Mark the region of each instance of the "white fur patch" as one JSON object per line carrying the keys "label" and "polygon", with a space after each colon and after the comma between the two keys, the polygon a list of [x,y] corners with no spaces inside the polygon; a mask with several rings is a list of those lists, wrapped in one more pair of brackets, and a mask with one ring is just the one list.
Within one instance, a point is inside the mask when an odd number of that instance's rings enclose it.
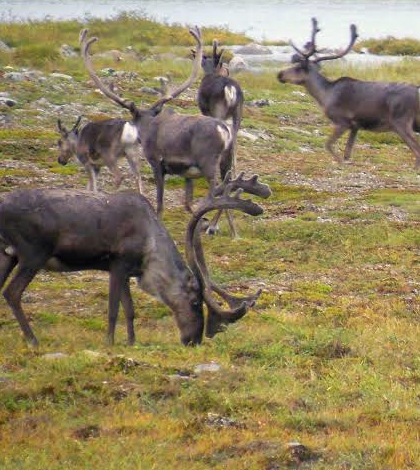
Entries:
{"label": "white fur patch", "polygon": [[126,122],[123,128],[123,131],[121,137],[121,142],[125,144],[133,144],[137,142],[138,140],[138,132],[137,127],[129,122]]}
{"label": "white fur patch", "polygon": [[224,126],[218,125],[217,128],[218,131],[224,144],[225,151],[228,148],[231,143],[232,139],[232,135],[229,126]]}
{"label": "white fur patch", "polygon": [[17,253],[15,248],[12,246],[7,246],[5,249],[5,253],[9,256],[16,256]]}
{"label": "white fur patch", "polygon": [[233,86],[226,86],[224,90],[225,92],[225,97],[227,104],[229,107],[235,104],[237,99],[237,91],[235,87]]}

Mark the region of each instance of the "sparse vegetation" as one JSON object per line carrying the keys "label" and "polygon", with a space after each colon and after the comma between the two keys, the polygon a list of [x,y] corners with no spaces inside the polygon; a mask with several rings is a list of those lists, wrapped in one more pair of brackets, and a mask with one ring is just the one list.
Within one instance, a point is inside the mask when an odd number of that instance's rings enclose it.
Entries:
{"label": "sparse vegetation", "polygon": [[[292,93],[303,89],[278,83],[273,72],[237,75],[247,99],[268,98],[274,103],[263,108],[244,106],[244,128],[266,131],[271,140],[239,140],[238,169],[257,174],[274,189],[272,197],[263,203],[266,212],[256,220],[238,216],[239,241],[231,241],[226,223],[217,237],[204,239],[209,265],[216,280],[240,291],[261,286],[264,291],[258,304],[243,320],[197,348],[182,348],[169,310],[133,286],[138,341],[133,349],[125,346],[124,322],[119,323],[114,349],[105,347],[108,277],[98,272],[65,274],[41,273],[32,283],[25,298],[25,306],[41,344],[39,350],[28,349],[21,339],[19,327],[1,296],[0,301],[0,468],[7,470],[86,470],[217,469],[406,470],[419,467],[418,431],[420,384],[420,231],[420,185],[410,150],[394,135],[362,132],[350,164],[337,166],[323,147],[331,128],[310,97]],[[79,58],[54,58],[36,65],[46,80],[2,81],[3,89],[18,102],[13,108],[0,108],[0,115],[10,119],[0,130],[0,191],[36,186],[81,187],[86,184],[84,170],[72,162],[64,169],[56,164],[56,118],[72,123],[79,113],[88,118],[124,115],[93,89]],[[0,73],[21,68],[15,54],[35,41],[41,47],[68,43],[76,46],[80,23],[45,23],[2,25],[2,39],[17,48],[14,54],[0,53]],[[188,64],[171,59],[139,61],[98,58],[98,66],[139,73],[131,80],[116,77],[113,83],[136,102],[152,100],[138,92],[142,85],[156,85],[154,77],[170,71],[176,81],[188,76]],[[345,75],[367,79],[400,80],[419,84],[420,64],[412,59],[375,68],[330,65],[323,70],[331,78]],[[188,216],[182,206],[182,179],[172,177],[166,186],[164,223],[182,248]],[[99,34],[98,51],[135,45],[126,26],[112,22],[89,24],[93,34]],[[195,88],[173,103],[181,112],[196,113]],[[148,48],[153,48],[171,29],[165,24],[154,34],[151,22]],[[155,189],[147,163],[143,163],[146,195],[154,202]],[[174,51],[175,34],[189,36],[185,29],[176,25],[168,45],[161,44],[159,52]],[[196,365],[214,361],[222,366],[219,372],[194,373]],[[113,192],[112,175],[103,169],[104,188]],[[52,70],[71,75],[75,80],[50,79]],[[197,184],[196,197],[206,194],[205,182]],[[127,167],[125,187],[135,187]],[[44,354],[59,352],[64,355],[53,359]],[[188,43],[176,53],[185,57]],[[121,18],[115,21],[141,21]],[[288,445],[297,441],[302,447]]]}
{"label": "sparse vegetation", "polygon": [[387,36],[386,38],[376,39],[371,38],[359,41],[354,48],[359,51],[363,48],[367,48],[370,53],[381,55],[389,55],[416,56],[420,55],[420,41],[412,38],[396,38],[392,36]]}

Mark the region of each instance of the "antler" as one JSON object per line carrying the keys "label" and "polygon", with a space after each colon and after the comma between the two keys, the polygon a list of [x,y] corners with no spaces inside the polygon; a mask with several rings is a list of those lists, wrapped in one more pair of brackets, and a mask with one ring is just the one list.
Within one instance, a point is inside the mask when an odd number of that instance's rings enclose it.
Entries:
{"label": "antler", "polygon": [[62,124],[61,119],[57,119],[57,125],[60,132],[60,133],[64,134],[68,134],[75,131],[79,125],[82,118],[82,116],[79,116],[76,122],[72,128],[71,131],[67,131],[67,130]]}
{"label": "antler", "polygon": [[131,101],[127,101],[123,99],[116,94],[107,87],[99,78],[95,72],[93,67],[89,53],[89,49],[92,44],[97,41],[97,37],[93,37],[87,40],[88,29],[84,29],[80,31],[79,40],[81,47],[85,65],[92,79],[98,88],[109,98],[115,102],[122,107],[131,111],[133,109],[134,103]]}
{"label": "antler", "polygon": [[312,21],[312,30],[311,39],[305,46],[305,50],[306,48],[307,52],[304,52],[295,46],[293,42],[291,41],[290,40],[290,45],[295,49],[298,54],[307,60],[308,59],[317,52],[316,49],[316,45],[315,41],[316,35],[320,30],[318,27],[318,23],[316,19],[316,18],[313,17],[311,21]]}
{"label": "antler", "polygon": [[184,91],[191,86],[191,85],[197,78],[200,70],[203,52],[203,48],[200,29],[196,25],[196,27],[189,30],[190,34],[193,36],[197,43],[197,47],[195,51],[191,73],[188,79],[178,87],[174,89],[170,89],[169,87],[164,87],[164,96],[158,100],[155,104],[152,105],[152,108],[158,108],[163,106],[167,102],[173,99],[179,95]]}
{"label": "antler", "polygon": [[[229,294],[219,286],[212,282],[205,261],[200,235],[201,218],[209,211],[217,209],[235,209],[254,216],[261,214],[263,210],[259,205],[250,200],[241,199],[240,195],[245,191],[254,194],[263,194],[264,198],[270,193],[268,186],[258,182],[256,177],[245,180],[242,174],[232,181],[230,171],[221,185],[208,195],[194,215],[188,226],[186,241],[186,254],[190,267],[199,278],[203,287],[203,299],[211,311],[229,323],[234,322],[245,315],[246,311],[253,306],[260,295],[261,290],[247,297],[235,297]],[[225,311],[211,293],[214,291],[228,303],[230,309]],[[233,191],[237,191],[234,196],[229,196]]]}
{"label": "antler", "polygon": [[78,118],[71,131],[72,132],[76,130],[80,123],[82,119],[82,116],[78,116]]}
{"label": "antler", "polygon": [[331,55],[327,56],[317,57],[314,61],[314,63],[316,63],[327,60],[331,60],[341,58],[350,52],[358,36],[356,26],[353,24],[351,24],[350,29],[350,42],[346,49],[336,54]]}
{"label": "antler", "polygon": [[217,67],[221,66],[221,62],[222,56],[224,52],[224,49],[221,49],[220,53],[217,52],[217,47],[218,49],[219,44],[217,39],[214,39],[213,42],[213,60],[214,68],[217,69]]}

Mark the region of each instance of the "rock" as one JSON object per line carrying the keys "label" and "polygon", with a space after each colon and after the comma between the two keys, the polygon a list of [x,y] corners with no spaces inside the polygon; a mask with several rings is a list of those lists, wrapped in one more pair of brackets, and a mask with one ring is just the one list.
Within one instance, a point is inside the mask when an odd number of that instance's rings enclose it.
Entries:
{"label": "rock", "polygon": [[9,46],[4,42],[0,40],[0,51],[8,53],[14,52],[12,51],[15,49]]}
{"label": "rock", "polygon": [[187,381],[195,378],[187,371],[187,372],[180,371],[175,374],[174,374],[168,376],[169,380],[174,381]]}
{"label": "rock", "polygon": [[115,74],[116,70],[112,68],[105,68],[100,70],[101,74],[107,76],[113,76]]}
{"label": "rock", "polygon": [[194,373],[196,374],[200,374],[204,372],[218,372],[221,370],[221,366],[217,363],[212,361],[211,363],[197,365],[194,369]]}
{"label": "rock", "polygon": [[140,92],[147,94],[154,95],[158,95],[160,94],[158,90],[157,89],[145,86],[140,88]]}
{"label": "rock", "polygon": [[5,74],[4,73],[4,78],[7,79],[15,81],[24,81],[28,78],[26,78],[24,73],[18,72],[9,72]]}
{"label": "rock", "polygon": [[253,100],[247,103],[249,105],[255,107],[263,107],[271,105],[275,103],[271,100],[267,99],[256,99],[258,100]]}
{"label": "rock", "polygon": [[286,444],[286,449],[290,452],[291,456],[295,459],[298,464],[305,461],[314,460],[318,458],[319,456],[304,445],[298,442],[290,442]]}
{"label": "rock", "polygon": [[243,137],[254,142],[258,140],[258,136],[253,134],[250,132],[244,129],[240,129],[238,133],[238,136]]}
{"label": "rock", "polygon": [[83,350],[83,353],[87,356],[93,359],[95,359],[99,358],[103,356],[103,354],[97,351],[89,350]]}
{"label": "rock", "polygon": [[234,419],[227,417],[222,416],[214,413],[209,412],[207,416],[206,423],[208,426],[218,428],[233,427],[237,428],[242,427]]}
{"label": "rock", "polygon": [[272,141],[274,138],[269,134],[265,131],[252,131],[245,129],[240,129],[238,133],[238,136],[243,137],[254,142],[260,139],[267,141]]}
{"label": "rock", "polygon": [[11,107],[12,107],[17,104],[17,101],[11,98],[8,92],[0,92],[0,105],[5,105]]}
{"label": "rock", "polygon": [[241,47],[235,51],[235,54],[252,55],[265,55],[272,54],[272,51],[266,46],[254,43],[251,43]]}
{"label": "rock", "polygon": [[0,114],[0,126],[5,126],[3,125],[10,124],[12,121],[12,119],[10,115],[8,114]]}
{"label": "rock", "polygon": [[55,78],[63,79],[68,80],[73,80],[73,78],[72,76],[60,73],[52,73],[51,72],[50,77]]}
{"label": "rock", "polygon": [[94,57],[109,59],[111,59],[115,61],[121,61],[123,58],[121,51],[117,50],[111,50],[100,53],[94,54]]}
{"label": "rock", "polygon": [[60,53],[63,58],[74,57],[78,57],[78,53],[70,46],[66,44],[63,44],[60,49]]}
{"label": "rock", "polygon": [[234,56],[230,61],[228,67],[230,72],[237,72],[243,70],[248,70],[249,66],[244,59],[238,56]]}
{"label": "rock", "polygon": [[42,357],[49,360],[53,360],[67,358],[69,357],[69,355],[64,353],[58,352],[56,353],[48,353],[43,355]]}
{"label": "rock", "polygon": [[292,95],[299,96],[303,97],[307,95],[303,92],[298,91],[294,91],[293,90]]}

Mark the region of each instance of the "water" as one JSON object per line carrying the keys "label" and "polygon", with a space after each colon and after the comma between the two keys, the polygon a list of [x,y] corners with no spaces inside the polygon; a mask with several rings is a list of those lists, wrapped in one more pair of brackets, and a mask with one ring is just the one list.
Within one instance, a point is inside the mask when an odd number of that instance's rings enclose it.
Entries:
{"label": "water", "polygon": [[43,19],[47,16],[56,19],[83,18],[87,16],[106,18],[114,16],[123,11],[143,13],[158,20],[172,23],[225,26],[234,31],[243,32],[257,40],[266,39],[271,40],[292,39],[299,44],[309,39],[311,25],[310,17],[317,16],[322,31],[317,39],[319,46],[339,47],[348,43],[350,23],[356,23],[361,38],[392,36],[420,38],[420,2],[416,0],[262,0],[255,1],[243,0],[194,1],[190,0],[93,0],[89,2],[78,0],[0,0],[0,21]]}

